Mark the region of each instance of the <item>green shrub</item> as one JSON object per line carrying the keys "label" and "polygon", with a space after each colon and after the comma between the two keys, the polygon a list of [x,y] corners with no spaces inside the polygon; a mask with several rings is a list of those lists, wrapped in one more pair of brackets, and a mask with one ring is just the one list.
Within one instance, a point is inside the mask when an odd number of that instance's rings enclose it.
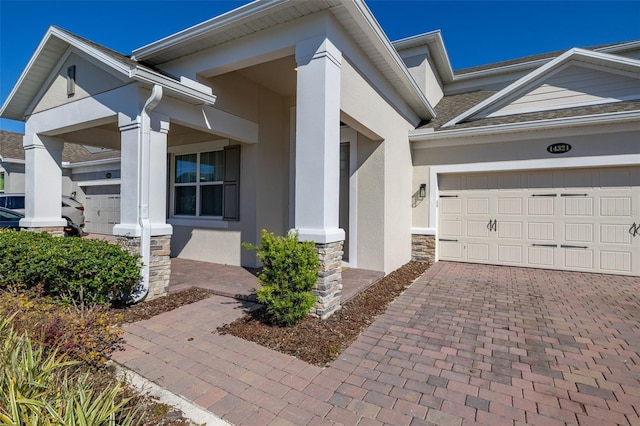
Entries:
{"label": "green shrub", "polygon": [[96,368],[103,367],[114,351],[121,348],[122,338],[122,330],[116,325],[122,321],[122,315],[109,311],[104,305],[95,305],[80,311],[74,306],[62,306],[50,298],[46,297],[14,292],[0,292],[0,317],[13,317],[12,326],[19,333],[27,333],[31,336],[31,340],[36,342],[46,351],[56,350],[74,359]]}
{"label": "green shrub", "polygon": [[259,302],[265,305],[268,318],[272,323],[283,326],[295,324],[305,317],[315,304],[315,296],[310,292],[315,286],[318,275],[318,259],[313,242],[300,242],[297,233],[292,233],[284,237],[277,237],[263,229],[261,246],[254,246],[246,243],[242,246],[257,251],[258,257],[263,264],[263,268],[258,277],[261,286],[257,291],[257,297]]}
{"label": "green shrub", "polygon": [[0,288],[22,288],[29,289],[41,285],[45,295],[50,295],[70,303],[88,304],[105,303],[117,298],[128,298],[138,283],[140,272],[139,256],[131,255],[116,245],[100,240],[54,237],[47,233],[23,232],[5,230],[0,232]]}
{"label": "green shrub", "polygon": [[28,334],[18,334],[11,325],[11,317],[7,318],[0,316],[0,424],[7,425],[131,425],[141,422],[137,416],[138,408],[130,403],[130,398],[123,397],[123,388],[121,382],[98,383],[93,380],[90,372],[80,373],[72,368],[78,363],[67,361],[55,351],[46,351],[36,343],[33,343]]}

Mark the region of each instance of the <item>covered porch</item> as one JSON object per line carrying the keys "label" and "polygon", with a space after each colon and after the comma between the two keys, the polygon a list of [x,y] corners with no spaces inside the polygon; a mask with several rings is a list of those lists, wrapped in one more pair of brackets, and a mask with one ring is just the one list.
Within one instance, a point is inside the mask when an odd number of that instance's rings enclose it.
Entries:
{"label": "covered porch", "polygon": [[[169,294],[193,287],[204,289],[218,295],[243,300],[255,301],[255,291],[259,286],[256,275],[258,269],[177,258],[171,258],[171,276],[169,284]],[[384,272],[357,268],[343,268],[342,273],[342,285],[341,304],[345,303],[384,277]]]}

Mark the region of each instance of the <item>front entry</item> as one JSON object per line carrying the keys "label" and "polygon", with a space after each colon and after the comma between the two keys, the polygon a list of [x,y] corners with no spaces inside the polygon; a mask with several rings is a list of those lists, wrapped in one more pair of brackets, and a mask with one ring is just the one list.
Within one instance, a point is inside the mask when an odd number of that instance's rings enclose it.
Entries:
{"label": "front entry", "polygon": [[339,227],[345,231],[345,238],[343,246],[343,260],[348,263],[349,257],[349,202],[350,194],[349,190],[350,172],[350,143],[341,143],[340,148],[340,178],[339,211]]}

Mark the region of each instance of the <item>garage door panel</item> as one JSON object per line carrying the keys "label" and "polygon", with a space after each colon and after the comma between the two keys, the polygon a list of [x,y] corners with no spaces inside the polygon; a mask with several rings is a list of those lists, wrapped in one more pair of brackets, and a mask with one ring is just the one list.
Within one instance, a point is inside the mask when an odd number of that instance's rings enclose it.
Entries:
{"label": "garage door panel", "polygon": [[516,239],[520,240],[523,239],[522,222],[510,222],[502,221],[497,224],[497,234],[498,238],[512,239]]}
{"label": "garage door panel", "polygon": [[523,265],[523,251],[521,246],[499,244],[497,248],[497,258],[498,262],[503,263],[516,264]]}
{"label": "garage door panel", "polygon": [[575,243],[573,242],[582,243],[590,243],[594,241],[593,230],[593,224],[587,223],[566,223],[564,229],[565,229],[564,238],[565,241]]}
{"label": "garage door panel", "polygon": [[490,248],[488,244],[479,244],[469,243],[466,248],[467,252],[467,256],[468,260],[481,261],[485,262],[489,261],[489,252]]}
{"label": "garage door panel", "polygon": [[631,217],[632,207],[632,201],[631,197],[601,197],[600,202],[600,216],[621,217]]}
{"label": "garage door panel", "polygon": [[472,215],[487,215],[489,212],[489,198],[471,198],[467,200],[467,214]]}
{"label": "garage door panel", "polygon": [[497,209],[499,215],[523,215],[522,198],[518,197],[512,197],[510,198],[498,198],[498,204]]}
{"label": "garage door panel", "polygon": [[631,272],[632,260],[632,253],[629,251],[608,251],[602,250],[600,253],[600,267],[602,270],[609,271],[613,273],[618,272]]}
{"label": "garage door panel", "polygon": [[552,267],[555,263],[555,252],[556,248],[548,247],[527,247],[528,263],[533,266]]}
{"label": "garage door panel", "polygon": [[600,224],[600,243],[607,244],[619,244],[630,245],[632,242],[632,236],[629,232],[629,226],[626,224]]}
{"label": "garage door panel", "polygon": [[585,198],[581,198],[575,197],[567,198],[563,198],[564,206],[564,214],[567,216],[593,216],[594,212],[593,206],[595,201],[591,197]]}
{"label": "garage door panel", "polygon": [[553,176],[551,173],[539,172],[535,172],[527,175],[527,180],[526,178],[528,188],[543,189],[549,189],[554,187],[553,180]]}
{"label": "garage door panel", "polygon": [[564,267],[568,268],[579,269],[583,269],[589,270],[593,269],[593,261],[594,255],[593,250],[589,249],[578,249],[564,248]]}
{"label": "garage door panel", "polygon": [[461,237],[462,235],[463,224],[462,220],[441,220],[441,227],[440,231],[442,236],[447,238],[456,237]]}
{"label": "garage door panel", "polygon": [[487,225],[488,220],[478,221],[469,220],[467,223],[467,229],[466,236],[473,238],[489,238],[489,229]]}
{"label": "garage door panel", "polygon": [[528,208],[527,213],[531,216],[550,216],[554,214],[554,205],[555,199],[551,197],[541,196],[539,197],[533,197],[528,199]]}
{"label": "garage door panel", "polygon": [[463,256],[462,243],[458,242],[448,241],[439,240],[438,242],[440,247],[439,248],[440,254],[444,259],[455,260],[463,260]]}
{"label": "garage door panel", "polygon": [[554,232],[554,222],[528,222],[527,225],[528,239],[538,241],[551,241],[555,239]]}
{"label": "garage door panel", "polygon": [[444,215],[459,215],[463,213],[463,209],[462,208],[463,204],[463,200],[459,198],[440,198],[439,202],[440,206],[441,214]]}

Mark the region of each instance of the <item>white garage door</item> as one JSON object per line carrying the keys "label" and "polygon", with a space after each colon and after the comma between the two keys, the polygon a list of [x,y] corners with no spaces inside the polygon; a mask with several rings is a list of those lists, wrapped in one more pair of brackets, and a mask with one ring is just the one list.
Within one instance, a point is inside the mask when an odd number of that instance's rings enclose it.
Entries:
{"label": "white garage door", "polygon": [[[85,208],[85,231],[90,233],[107,234],[112,234],[113,227],[120,221],[120,194],[99,194],[100,190],[96,188],[91,191],[87,191],[84,204]],[[109,188],[103,188],[102,191],[109,192]],[[119,187],[116,189],[119,191]]]}
{"label": "white garage door", "polygon": [[439,176],[439,189],[438,212],[439,216],[438,249],[440,259],[469,262],[630,275],[640,275],[640,168],[613,168],[507,173],[449,174]]}

